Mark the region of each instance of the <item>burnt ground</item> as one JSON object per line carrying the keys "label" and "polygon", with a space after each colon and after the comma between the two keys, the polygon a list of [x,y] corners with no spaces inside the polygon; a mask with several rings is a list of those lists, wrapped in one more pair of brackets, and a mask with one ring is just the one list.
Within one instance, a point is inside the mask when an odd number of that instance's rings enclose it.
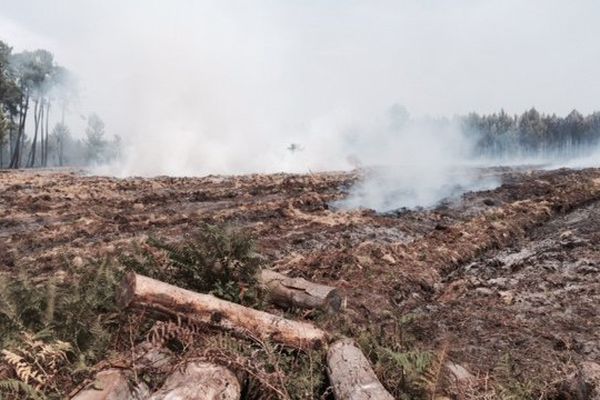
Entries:
{"label": "burnt ground", "polygon": [[129,252],[133,244],[151,236],[175,240],[205,223],[235,225],[253,234],[268,265],[281,271],[341,288],[348,302],[342,317],[317,320],[321,326],[335,332],[353,335],[365,329],[390,333],[392,316],[411,315],[411,332],[418,348],[434,350],[445,344],[449,349],[448,356],[487,383],[508,360],[515,377],[520,383],[537,382],[550,393],[583,362],[600,360],[600,169],[543,171],[499,169],[492,172],[501,176],[503,185],[494,190],[470,193],[432,209],[381,214],[368,210],[341,211],[330,208],[331,202],[343,197],[358,176],[354,173],[283,174],[230,177],[174,178],[169,177],[121,179],[89,176],[73,171],[32,171],[0,172],[0,271],[7,273],[26,271],[41,276],[60,274],[67,264]]}

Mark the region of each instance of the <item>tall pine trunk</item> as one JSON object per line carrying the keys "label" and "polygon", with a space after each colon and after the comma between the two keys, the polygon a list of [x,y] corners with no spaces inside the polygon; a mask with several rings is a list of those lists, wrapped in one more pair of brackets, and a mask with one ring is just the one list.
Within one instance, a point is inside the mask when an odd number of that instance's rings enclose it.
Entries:
{"label": "tall pine trunk", "polygon": [[20,163],[21,155],[24,139],[25,121],[26,123],[27,114],[29,106],[29,95],[28,92],[25,96],[22,95],[19,113],[19,121],[17,135],[14,148],[9,167],[10,168],[18,169],[20,167]]}
{"label": "tall pine trunk", "polygon": [[43,158],[42,163],[43,167],[47,167],[48,163],[48,153],[49,145],[48,147],[49,137],[49,123],[50,105],[50,101],[51,100],[47,99],[45,117],[45,138],[43,142]]}
{"label": "tall pine trunk", "polygon": [[27,167],[33,168],[35,165],[36,152],[37,148],[38,134],[40,126],[40,121],[43,116],[43,103],[41,103],[41,98],[35,99],[34,108],[34,136],[29,155]]}

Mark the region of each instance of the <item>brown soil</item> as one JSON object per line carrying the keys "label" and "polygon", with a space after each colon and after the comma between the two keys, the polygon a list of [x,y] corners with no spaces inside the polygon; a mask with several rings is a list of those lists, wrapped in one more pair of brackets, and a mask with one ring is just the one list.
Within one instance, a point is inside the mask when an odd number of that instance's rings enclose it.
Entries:
{"label": "brown soil", "polygon": [[[560,382],[582,362],[600,359],[600,170],[514,171],[505,169],[490,172],[501,176],[504,184],[495,190],[467,194],[434,209],[381,214],[368,210],[339,211],[330,208],[331,201],[342,198],[358,176],[354,173],[283,174],[230,177],[177,178],[127,179],[87,176],[70,171],[0,172],[0,269],[5,272],[26,270],[43,276],[59,273],[67,263],[119,254],[131,248],[131,241],[142,241],[149,235],[174,240],[204,223],[230,223],[252,232],[264,256],[274,269],[341,288],[347,299],[346,317],[357,327],[380,327],[385,330],[392,314],[415,315],[419,347],[433,349],[450,342],[450,358],[480,377],[493,373],[503,358],[509,353],[520,375],[552,384]],[[321,321],[325,328],[336,331],[338,321]]]}

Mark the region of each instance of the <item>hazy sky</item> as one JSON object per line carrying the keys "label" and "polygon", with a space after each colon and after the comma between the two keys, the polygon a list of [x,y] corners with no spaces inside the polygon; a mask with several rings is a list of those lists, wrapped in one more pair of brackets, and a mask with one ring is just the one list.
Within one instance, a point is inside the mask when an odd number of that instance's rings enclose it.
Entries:
{"label": "hazy sky", "polygon": [[[451,116],[472,111],[491,112],[503,108],[510,112],[520,112],[532,106],[544,111],[565,114],[574,108],[586,113],[600,108],[600,43],[600,0],[518,0],[310,1],[259,1],[41,0],[0,0],[0,38],[20,49],[48,48],[55,53],[57,61],[77,73],[82,84],[80,114],[95,110],[105,119],[111,132],[150,138],[158,148],[171,143],[157,137],[166,131],[178,138],[184,148],[190,146],[185,137],[202,137],[202,144],[214,150],[251,135],[259,147],[275,142],[277,146],[296,138],[317,137],[342,125],[380,113],[394,103],[404,104],[413,115]],[[242,157],[246,149],[242,145],[232,159]]]}
{"label": "hazy sky", "polygon": [[[100,1],[64,0],[0,0],[0,37],[20,48],[48,47],[56,53],[58,61],[75,70],[81,78],[91,101],[106,101],[104,89],[119,85],[143,63],[187,63],[189,54],[194,67],[188,74],[205,75],[211,90],[236,90],[249,96],[274,96],[279,103],[300,103],[303,112],[320,114],[339,108],[379,107],[394,102],[401,102],[414,114],[449,115],[473,110],[490,111],[503,107],[511,111],[520,111],[532,105],[549,112],[566,113],[575,107],[585,112],[598,108],[600,85],[597,73],[600,69],[600,1],[459,0],[371,1],[194,1],[104,0]],[[214,92],[217,101],[227,101]]]}

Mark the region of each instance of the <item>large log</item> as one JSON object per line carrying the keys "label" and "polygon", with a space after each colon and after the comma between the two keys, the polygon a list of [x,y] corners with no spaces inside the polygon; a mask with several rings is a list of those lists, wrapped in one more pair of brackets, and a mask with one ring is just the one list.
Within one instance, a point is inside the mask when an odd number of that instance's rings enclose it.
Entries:
{"label": "large log", "polygon": [[240,399],[241,391],[241,386],[236,376],[229,370],[225,367],[209,363],[201,362],[192,362],[187,364],[185,368],[177,371],[169,376],[161,388],[147,399],[150,400],[236,400]]}
{"label": "large log", "polygon": [[270,339],[288,346],[298,348],[321,348],[328,340],[328,335],[323,331],[308,323],[289,320],[281,317],[220,299],[211,295],[198,293],[181,288],[131,272],[123,279],[117,295],[117,302],[124,307],[131,305],[153,309],[173,315],[185,317],[192,321],[205,323],[216,327],[243,333],[249,333],[261,339]]}
{"label": "large log", "polygon": [[286,307],[290,306],[302,308],[319,308],[329,312],[336,312],[340,310],[342,300],[337,288],[313,283],[301,278],[291,278],[277,272],[269,270],[262,270],[258,275],[258,280],[262,286],[266,288],[272,302]]}
{"label": "large log", "polygon": [[327,356],[327,370],[329,378],[333,388],[334,395],[337,400],[394,400],[394,398],[383,386],[378,379],[371,367],[367,359],[351,339],[341,339],[330,346]]}

